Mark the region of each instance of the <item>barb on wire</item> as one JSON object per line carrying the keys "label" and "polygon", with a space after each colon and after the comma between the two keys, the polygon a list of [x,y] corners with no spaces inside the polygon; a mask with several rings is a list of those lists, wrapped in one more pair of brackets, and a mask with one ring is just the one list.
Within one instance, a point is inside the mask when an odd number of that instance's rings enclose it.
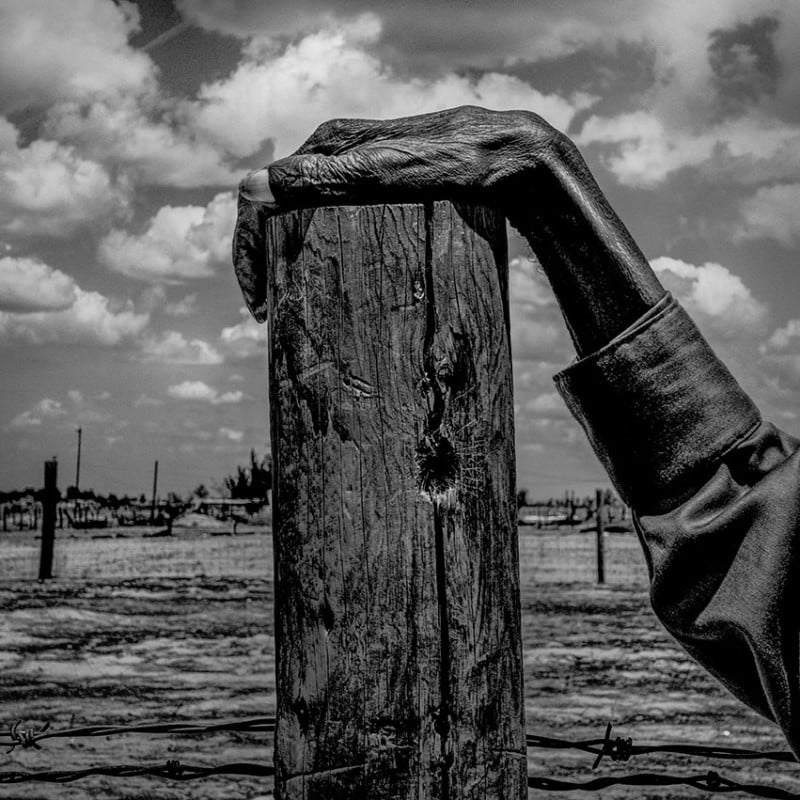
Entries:
{"label": "barb on wire", "polygon": [[608,756],[614,761],[628,761],[632,755],[633,745],[631,738],[627,738],[617,737],[613,742],[611,739],[611,734],[613,727],[610,721],[606,727],[602,748],[598,754],[592,766],[593,771],[597,768],[601,762],[604,756]]}
{"label": "barb on wire", "polygon": [[4,743],[10,745],[6,752],[7,755],[12,753],[17,747],[28,748],[32,747],[38,750],[42,749],[38,742],[48,730],[51,722],[47,721],[37,730],[29,729],[18,730],[22,722],[18,720],[10,726],[9,732],[10,742]]}
{"label": "barb on wire", "polygon": [[50,730],[50,722],[45,722],[38,730],[28,729],[20,730],[21,720],[15,722],[10,726],[6,739],[0,738],[0,747],[8,747],[7,754],[13,752],[16,747],[41,749],[40,742],[49,739],[59,738],[102,737],[133,733],[188,735],[223,732],[272,733],[275,728],[275,717],[259,717],[217,722],[194,723],[190,722],[156,723],[147,723],[123,726],[119,725],[103,725],[87,726],[57,730]]}
{"label": "barb on wire", "polygon": [[780,762],[797,762],[796,756],[790,751],[762,751],[746,748],[683,744],[649,745],[635,745],[631,738],[617,737],[611,740],[612,726],[610,722],[606,728],[605,737],[582,740],[572,740],[529,733],[526,738],[528,748],[567,749],[579,750],[595,756],[593,769],[597,767],[603,758],[607,756],[613,761],[627,761],[635,756],[660,753],[666,753],[727,760],[768,760]]}

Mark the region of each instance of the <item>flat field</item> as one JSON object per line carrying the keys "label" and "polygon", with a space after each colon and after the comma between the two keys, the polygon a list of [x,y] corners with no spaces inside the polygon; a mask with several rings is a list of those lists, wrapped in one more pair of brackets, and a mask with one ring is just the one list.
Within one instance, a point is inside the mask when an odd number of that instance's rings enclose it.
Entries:
{"label": "flat field", "polygon": [[[38,555],[30,534],[0,539],[0,725],[20,719],[25,729],[49,721],[54,728],[96,724],[130,724],[147,721],[192,721],[272,714],[275,707],[271,536],[262,531],[229,537],[187,532],[168,538],[144,538],[140,532],[111,531],[102,539],[62,536],[56,546],[56,579],[39,585],[34,579]],[[593,535],[540,531],[522,528],[520,534],[527,732],[580,739],[601,736],[608,721],[615,723],[615,735],[633,737],[635,743],[689,743],[786,749],[775,727],[740,706],[673,643],[649,610],[643,565],[634,536],[607,536],[607,585],[596,585]],[[0,757],[0,770],[74,769],[103,764],[162,764],[170,758],[195,765],[272,759],[268,735],[218,734],[188,737],[132,735],[47,742],[43,750],[21,749]],[[736,780],[766,783],[800,792],[800,769],[794,765],[699,760],[676,756],[642,756],[626,764],[607,761],[593,774],[591,756],[579,752],[529,749],[529,774],[578,781],[637,772],[705,774],[710,768]],[[0,798],[192,798],[196,800],[270,797],[269,779],[219,777],[182,783],[151,779],[90,778],[64,785],[26,784],[0,787]],[[592,796],[636,798],[705,797],[694,788],[611,788]],[[587,797],[586,792],[557,793],[556,797]]]}

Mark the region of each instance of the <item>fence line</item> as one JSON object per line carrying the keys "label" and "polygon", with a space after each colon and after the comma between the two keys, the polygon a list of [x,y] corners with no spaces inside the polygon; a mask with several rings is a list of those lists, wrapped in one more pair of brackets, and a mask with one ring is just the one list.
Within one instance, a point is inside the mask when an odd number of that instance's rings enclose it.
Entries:
{"label": "fence line", "polygon": [[[683,775],[651,772],[599,777],[584,781],[572,781],[531,775],[527,779],[528,788],[543,791],[598,791],[616,786],[664,787],[669,786],[687,786],[711,793],[726,793],[737,791],[756,797],[778,800],[798,800],[799,794],[775,786],[735,781],[709,769],[705,774]],[[35,772],[0,772],[0,785],[32,782],[65,783],[93,776],[126,778],[135,777],[152,777],[180,781],[223,775],[274,777],[274,765],[241,762],[212,766],[186,765],[177,760],[169,760],[163,765],[121,765],[94,767],[78,770],[51,770]],[[609,723],[603,738],[577,741],[531,734],[527,736],[527,746],[554,749],[576,749],[596,756],[592,769],[596,769],[605,755],[615,761],[627,761],[633,756],[648,753],[676,753],[733,760],[761,759],[779,761],[795,761],[793,754],[787,751],[761,752],[749,749],[684,745],[656,745],[634,746],[631,739],[611,738],[612,727]],[[17,747],[42,749],[40,743],[49,738],[72,738],[140,733],[164,733],[190,735],[227,731],[248,732],[275,732],[275,717],[259,717],[222,722],[200,723],[151,723],[126,726],[88,726],[53,732],[47,723],[37,731],[19,729],[19,723],[12,724],[6,741],[0,740],[2,746],[10,745],[9,753]]]}
{"label": "fence line", "polygon": [[[273,571],[271,535],[264,533],[213,536],[194,533],[166,537],[147,537],[115,538],[83,536],[72,538],[57,535],[54,550],[53,576],[57,579],[86,580],[110,579],[115,580],[155,577],[248,577],[272,579]],[[36,579],[38,573],[39,541],[28,535],[25,540],[17,534],[13,539],[0,540],[0,581]]]}
{"label": "fence line", "polygon": [[[121,533],[68,535],[57,532],[55,539],[53,573],[56,579],[96,580],[104,579],[119,580],[154,577],[232,577],[273,579],[272,536],[263,529],[253,533],[240,533],[234,536],[182,531],[168,537],[151,537]],[[519,538],[521,571],[526,581],[536,583],[597,583],[597,549],[595,533],[570,530],[540,530],[521,526]],[[604,537],[605,583],[623,585],[643,585],[647,579],[643,556],[636,535],[605,532]],[[36,579],[38,573],[40,540],[31,533],[17,533],[0,536],[0,581]]]}
{"label": "fence line", "polygon": [[[617,786],[658,787],[687,786],[704,792],[728,794],[736,791],[755,797],[770,800],[800,800],[800,794],[774,786],[764,784],[744,783],[725,777],[714,771],[709,771],[703,774],[691,775],[677,775],[665,773],[639,773],[627,775],[598,777],[585,781],[572,781],[530,775],[527,779],[528,789],[553,792],[564,791],[599,791]],[[185,781],[223,775],[274,777],[274,767],[270,764],[240,762],[208,767],[182,764],[179,760],[168,760],[165,765],[118,765],[106,767],[96,767],[80,770],[53,770],[37,772],[22,772],[18,771],[0,772],[0,785],[36,782],[47,783],[66,783],[92,776],[124,778],[137,777],[153,777],[178,781]]]}
{"label": "fence line", "polygon": [[[12,723],[5,738],[0,737],[0,747],[8,747],[7,755],[19,747],[41,749],[41,742],[51,739],[104,737],[131,734],[152,734],[195,735],[227,732],[248,733],[274,733],[276,724],[274,715],[221,721],[150,722],[127,725],[98,725],[77,727],[60,730],[50,728],[48,721],[38,729],[20,729],[21,721]],[[632,738],[612,737],[613,725],[608,723],[603,737],[577,740],[536,734],[526,734],[526,747],[559,750],[575,750],[596,756],[591,769],[596,769],[604,757],[625,762],[637,756],[655,754],[675,754],[727,760],[760,760],[795,763],[797,759],[790,750],[762,751],[747,748],[686,744],[634,745]]]}

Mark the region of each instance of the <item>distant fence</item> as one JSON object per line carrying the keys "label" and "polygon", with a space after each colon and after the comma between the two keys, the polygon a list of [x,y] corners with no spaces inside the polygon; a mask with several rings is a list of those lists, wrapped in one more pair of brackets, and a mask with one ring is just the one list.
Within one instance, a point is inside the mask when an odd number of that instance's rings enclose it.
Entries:
{"label": "distant fence", "polygon": [[[123,538],[82,536],[78,538],[55,537],[53,572],[54,579],[93,580],[121,580],[144,577],[254,577],[271,579],[273,572],[271,535],[263,532],[235,535],[206,535],[188,532],[168,537],[150,537],[140,536]],[[38,578],[40,539],[31,535],[0,538],[0,580],[21,580]]]}
{"label": "distant fence", "polygon": [[[233,535],[213,535],[191,531],[180,531],[169,537],[154,537],[107,532],[73,537],[56,533],[54,547],[53,575],[55,579],[90,580],[120,580],[151,577],[232,577],[273,579],[272,539],[270,533],[263,531]],[[527,582],[597,583],[596,533],[567,530],[541,530],[523,526],[519,534],[521,570]],[[646,568],[635,534],[605,533],[604,537],[605,583],[628,585],[646,583]],[[40,540],[33,532],[0,536],[0,581],[36,579],[38,575]]]}
{"label": "distant fence", "polygon": [[[584,532],[569,530],[538,530],[522,527],[519,533],[521,573],[535,582],[568,582],[597,583],[597,534],[593,531]],[[603,534],[605,584],[643,584],[647,582],[647,572],[640,544],[634,533],[616,533],[608,532]]]}

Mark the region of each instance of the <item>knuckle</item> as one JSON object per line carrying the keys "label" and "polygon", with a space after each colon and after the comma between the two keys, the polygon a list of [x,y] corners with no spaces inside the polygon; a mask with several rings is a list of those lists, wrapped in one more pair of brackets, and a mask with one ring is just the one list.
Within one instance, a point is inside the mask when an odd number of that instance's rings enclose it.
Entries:
{"label": "knuckle", "polygon": [[543,121],[541,117],[532,112],[525,110],[512,110],[505,113],[509,124],[522,130],[538,127]]}
{"label": "knuckle", "polygon": [[330,137],[336,133],[338,122],[335,118],[324,122],[319,125],[314,132],[313,138],[317,140],[324,140]]}
{"label": "knuckle", "polygon": [[453,109],[453,117],[455,122],[463,124],[479,120],[489,113],[487,109],[474,105],[463,105]]}

